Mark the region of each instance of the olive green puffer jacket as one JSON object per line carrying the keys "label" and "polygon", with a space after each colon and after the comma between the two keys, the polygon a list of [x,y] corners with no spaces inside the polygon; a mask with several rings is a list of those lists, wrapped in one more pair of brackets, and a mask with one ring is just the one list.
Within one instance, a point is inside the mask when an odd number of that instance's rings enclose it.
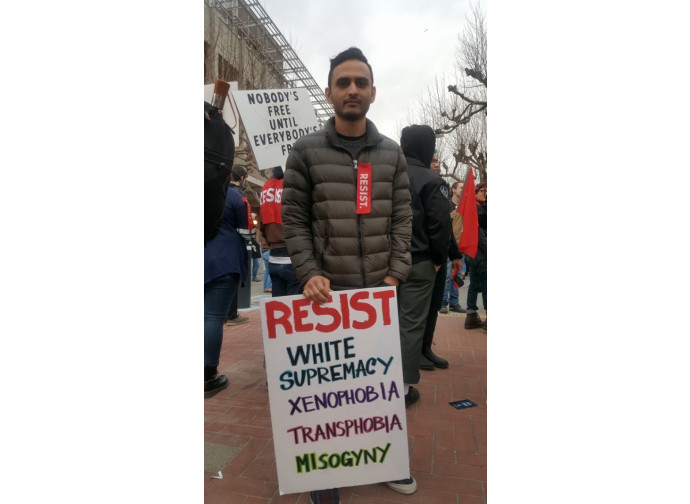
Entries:
{"label": "olive green puffer jacket", "polygon": [[[412,215],[406,162],[401,148],[392,140],[380,134],[372,122],[368,120],[364,146],[354,160],[335,132],[335,118],[331,118],[323,129],[301,138],[295,143],[287,160],[282,198],[282,214],[284,236],[294,269],[302,286],[313,276],[321,275],[329,279],[333,290],[341,290],[379,286],[388,274],[403,282],[407,277],[411,267],[410,245]],[[368,162],[372,163],[371,214],[357,215],[355,206],[357,174],[356,165]]]}

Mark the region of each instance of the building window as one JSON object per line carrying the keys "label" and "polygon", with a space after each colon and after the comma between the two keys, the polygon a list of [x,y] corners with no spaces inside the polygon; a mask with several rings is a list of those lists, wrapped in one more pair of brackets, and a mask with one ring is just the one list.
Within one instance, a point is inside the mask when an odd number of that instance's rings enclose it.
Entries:
{"label": "building window", "polygon": [[224,58],[220,55],[218,55],[218,74],[220,79],[230,82],[239,80],[239,71],[231,64]]}

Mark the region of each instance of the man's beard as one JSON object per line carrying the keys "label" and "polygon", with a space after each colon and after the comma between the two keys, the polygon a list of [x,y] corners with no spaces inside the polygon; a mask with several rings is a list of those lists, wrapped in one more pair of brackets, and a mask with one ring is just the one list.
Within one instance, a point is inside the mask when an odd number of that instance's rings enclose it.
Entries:
{"label": "man's beard", "polygon": [[335,112],[337,116],[344,120],[349,121],[357,121],[365,117],[369,109],[369,105],[361,101],[361,109],[358,111],[349,110],[345,110],[345,107],[335,107]]}

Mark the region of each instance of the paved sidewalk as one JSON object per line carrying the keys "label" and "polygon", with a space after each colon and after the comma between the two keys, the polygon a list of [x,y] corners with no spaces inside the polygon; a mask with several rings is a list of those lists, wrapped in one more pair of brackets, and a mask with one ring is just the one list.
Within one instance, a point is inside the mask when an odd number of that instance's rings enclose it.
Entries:
{"label": "paved sidewalk", "polygon": [[[417,387],[422,395],[420,401],[406,410],[408,428],[411,472],[418,482],[418,491],[410,496],[396,493],[382,483],[340,489],[342,504],[398,503],[421,504],[487,504],[487,426],[486,389],[487,334],[483,329],[464,330],[464,314],[439,314],[434,341],[434,352],[450,361],[450,367],[445,370],[424,371]],[[219,371],[229,377],[230,387],[211,398],[204,400],[205,420],[205,464],[204,479],[206,504],[309,504],[309,493],[279,495],[265,373],[259,309],[260,298],[264,296],[262,281],[252,284],[252,308],[239,310],[251,320],[247,324],[225,327]],[[468,398],[479,406],[458,411],[447,403]],[[467,285],[460,292],[461,305],[465,307]]]}

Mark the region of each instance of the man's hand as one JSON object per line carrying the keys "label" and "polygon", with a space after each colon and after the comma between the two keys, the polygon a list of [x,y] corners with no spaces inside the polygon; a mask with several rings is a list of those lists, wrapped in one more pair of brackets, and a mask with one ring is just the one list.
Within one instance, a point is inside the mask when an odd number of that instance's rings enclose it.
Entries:
{"label": "man's hand", "polygon": [[322,304],[328,302],[331,290],[330,287],[330,282],[326,277],[320,276],[315,276],[308,280],[303,289],[303,295],[312,302],[317,302],[318,304]]}
{"label": "man's hand", "polygon": [[399,280],[391,275],[387,275],[382,281],[388,285],[389,285],[397,287],[399,286]]}

